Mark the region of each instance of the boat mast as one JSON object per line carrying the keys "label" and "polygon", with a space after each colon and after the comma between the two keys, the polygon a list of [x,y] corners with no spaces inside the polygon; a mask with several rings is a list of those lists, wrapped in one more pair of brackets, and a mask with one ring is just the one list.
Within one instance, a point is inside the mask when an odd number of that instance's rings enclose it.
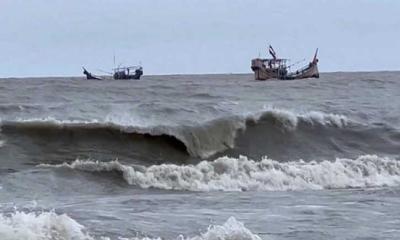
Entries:
{"label": "boat mast", "polygon": [[115,50],[113,53],[113,66],[114,70],[116,68],[115,65],[116,61],[115,54]]}

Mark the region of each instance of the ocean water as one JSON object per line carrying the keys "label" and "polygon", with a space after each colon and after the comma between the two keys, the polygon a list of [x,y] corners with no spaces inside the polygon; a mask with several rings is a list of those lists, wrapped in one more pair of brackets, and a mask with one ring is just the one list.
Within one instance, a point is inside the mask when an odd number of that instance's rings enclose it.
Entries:
{"label": "ocean water", "polygon": [[208,75],[144,76],[142,81],[88,81],[81,78],[50,78],[0,79],[0,239],[70,240],[91,239],[181,239],[206,240],[229,239],[302,240],[319,239],[400,239],[400,72],[321,73],[321,78],[291,81],[254,81],[251,74]]}

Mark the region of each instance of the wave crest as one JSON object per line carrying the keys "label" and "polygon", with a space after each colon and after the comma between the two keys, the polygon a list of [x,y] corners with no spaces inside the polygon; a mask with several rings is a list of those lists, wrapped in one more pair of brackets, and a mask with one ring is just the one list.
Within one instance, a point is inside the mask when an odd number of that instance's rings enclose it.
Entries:
{"label": "wave crest", "polygon": [[299,124],[319,125],[326,126],[332,126],[342,128],[348,125],[350,121],[347,117],[343,115],[313,111],[302,113],[298,113],[284,109],[282,109],[271,107],[267,107],[261,112],[247,117],[247,120],[253,121],[257,123],[261,121],[271,121],[276,124],[280,126],[285,130],[289,130],[293,131],[297,128]]}
{"label": "wave crest", "polygon": [[169,164],[155,165],[148,167],[136,167],[122,164],[117,161],[103,162],[87,160],[75,160],[74,162],[55,165],[41,164],[40,167],[66,168],[92,172],[102,172],[119,171],[128,184],[138,186],[142,188],[155,188],[171,190],[210,191],[279,191],[313,189],[360,188],[371,187],[394,186],[400,185],[400,162],[389,158],[381,158],[375,155],[365,155],[354,159],[339,158],[334,161],[310,162],[299,161],[289,162],[279,162],[271,159],[265,158],[258,162],[251,160],[244,156],[238,158],[222,157],[211,162],[203,161],[195,165],[181,165]]}

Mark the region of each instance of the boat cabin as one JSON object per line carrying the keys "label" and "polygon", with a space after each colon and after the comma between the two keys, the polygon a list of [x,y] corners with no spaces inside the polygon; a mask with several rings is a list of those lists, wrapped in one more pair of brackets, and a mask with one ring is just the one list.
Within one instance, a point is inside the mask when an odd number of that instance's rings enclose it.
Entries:
{"label": "boat cabin", "polygon": [[131,66],[129,67],[122,67],[114,68],[113,71],[114,71],[113,78],[116,80],[136,79],[140,79],[140,78],[143,74],[143,68],[140,66]]}
{"label": "boat cabin", "polygon": [[[265,59],[257,58],[252,60],[252,70],[256,72],[256,79],[267,78],[275,78],[279,79],[284,78],[287,74],[288,73],[287,69],[287,65],[288,59],[270,58]],[[258,72],[259,68],[264,70],[264,72]]]}

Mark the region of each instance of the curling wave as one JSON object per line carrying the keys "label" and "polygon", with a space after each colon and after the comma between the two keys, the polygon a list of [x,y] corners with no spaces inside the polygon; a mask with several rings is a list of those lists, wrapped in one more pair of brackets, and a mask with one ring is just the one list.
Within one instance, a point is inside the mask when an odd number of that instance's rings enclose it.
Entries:
{"label": "curling wave", "polygon": [[235,147],[235,141],[238,131],[245,131],[249,125],[257,125],[265,123],[271,124],[278,127],[284,131],[295,131],[300,124],[311,126],[329,126],[342,128],[349,124],[349,119],[343,115],[329,114],[318,112],[297,113],[286,110],[274,108],[267,108],[260,112],[248,114],[241,116],[235,115],[223,118],[212,120],[201,124],[183,125],[157,125],[151,126],[138,122],[133,122],[109,117],[103,121],[95,120],[90,121],[72,120],[58,120],[53,118],[33,119],[20,119],[13,121],[2,121],[2,128],[36,129],[71,130],[93,130],[106,129],[119,131],[123,133],[156,136],[167,136],[176,140],[183,144],[188,154],[195,157],[206,158],[218,153]]}
{"label": "curling wave", "polygon": [[[106,236],[96,237],[93,236],[86,231],[85,227],[64,213],[60,215],[54,212],[28,213],[18,211],[8,215],[0,215],[0,235],[3,240],[18,240],[22,239],[39,240],[110,240],[112,239]],[[215,225],[209,226],[208,230],[205,232],[193,237],[188,237],[180,236],[175,239],[179,240],[212,240],[216,239],[233,240],[239,239],[244,240],[262,240],[259,236],[253,233],[245,227],[243,223],[237,221],[234,217],[230,217],[223,225]],[[137,237],[122,237],[117,239],[136,240],[161,240],[161,238]]]}
{"label": "curling wave", "polygon": [[258,162],[243,156],[239,158],[221,157],[211,162],[203,161],[195,165],[180,165],[169,164],[155,165],[148,167],[138,167],[121,164],[117,161],[103,162],[87,160],[76,160],[71,163],[65,163],[57,165],[41,164],[39,167],[66,168],[91,172],[106,172],[115,171],[120,172],[128,184],[138,186],[142,188],[157,188],[171,190],[210,191],[283,191],[290,190],[346,188],[360,188],[390,186],[400,186],[400,162],[393,159],[379,157],[375,155],[365,155],[354,159],[339,158],[334,161],[308,162],[301,161],[287,162],[280,162],[266,158]]}

